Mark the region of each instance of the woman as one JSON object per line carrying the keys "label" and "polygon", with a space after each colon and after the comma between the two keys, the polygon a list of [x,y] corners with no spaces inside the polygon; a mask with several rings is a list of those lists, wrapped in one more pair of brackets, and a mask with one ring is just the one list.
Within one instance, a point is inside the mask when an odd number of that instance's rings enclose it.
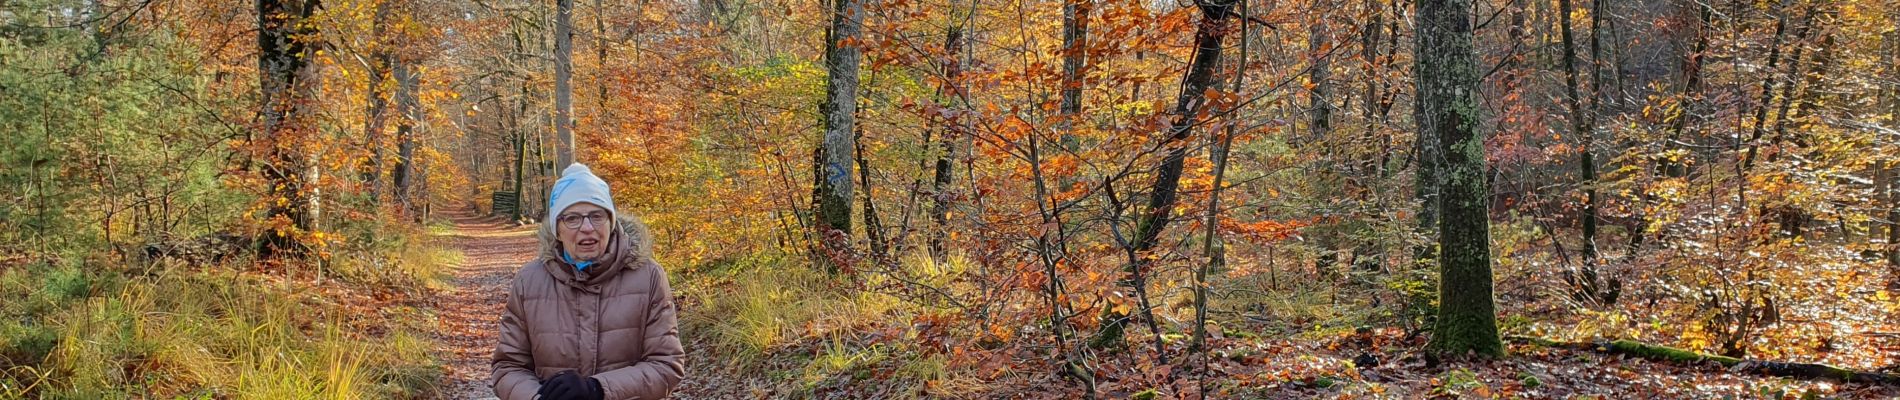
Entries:
{"label": "woman", "polygon": [[567,168],[550,192],[548,215],[539,230],[540,253],[516,274],[501,318],[499,343],[492,357],[492,386],[500,400],[563,399],[653,399],[666,397],[683,376],[683,350],[677,335],[676,309],[665,273],[652,257],[650,233],[639,219],[616,215],[608,185],[585,166],[577,163]]}

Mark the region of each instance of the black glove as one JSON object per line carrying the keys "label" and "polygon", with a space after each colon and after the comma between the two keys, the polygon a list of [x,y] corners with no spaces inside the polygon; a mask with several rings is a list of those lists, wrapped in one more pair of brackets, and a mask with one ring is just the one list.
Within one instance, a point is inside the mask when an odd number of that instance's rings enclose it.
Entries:
{"label": "black glove", "polygon": [[544,382],[540,390],[537,394],[542,400],[604,400],[604,391],[597,379],[589,377],[580,377],[574,371],[570,370],[560,373]]}

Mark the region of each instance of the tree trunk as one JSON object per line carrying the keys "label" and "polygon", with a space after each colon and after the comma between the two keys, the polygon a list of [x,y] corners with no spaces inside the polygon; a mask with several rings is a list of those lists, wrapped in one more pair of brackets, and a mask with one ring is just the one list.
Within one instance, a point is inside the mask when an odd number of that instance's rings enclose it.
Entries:
{"label": "tree trunk", "polygon": [[864,144],[862,138],[862,130],[855,133],[855,159],[859,174],[859,183],[861,187],[861,202],[863,210],[864,231],[873,256],[880,262],[889,258],[889,244],[883,234],[883,227],[878,217],[874,196],[870,178],[872,170],[864,153]]}
{"label": "tree trunk", "polygon": [[[534,191],[530,199],[547,199],[553,180],[548,178],[557,172],[548,167],[551,162],[548,156],[548,148],[547,137],[549,131],[540,131],[551,125],[551,114],[544,111],[533,137],[535,160],[529,164],[535,171],[530,188]],[[547,217],[553,211],[561,211],[546,209],[552,205],[542,201],[535,201],[527,203],[533,206],[531,215]]]}
{"label": "tree trunk", "polygon": [[[1222,42],[1228,32],[1226,24],[1234,4],[1220,0],[1197,0],[1196,4],[1203,14],[1196,30],[1194,55],[1187,71],[1161,148],[1166,150],[1166,154],[1156,173],[1146,206],[1136,228],[1136,234],[1127,251],[1129,259],[1124,270],[1129,276],[1127,284],[1131,285],[1142,303],[1139,311],[1155,335],[1155,345],[1158,356],[1165,364],[1166,356],[1151,308],[1146,303],[1146,273],[1154,249],[1159,243],[1159,235],[1170,220],[1188,147],[1185,142],[1192,136],[1194,127],[1199,123],[1198,114],[1205,103],[1204,92],[1210,87],[1221,57]],[[1127,316],[1110,308],[1104,311],[1098,332],[1091,346],[1100,348],[1121,341]]]}
{"label": "tree trunk", "polygon": [[[1681,69],[1683,77],[1680,89],[1680,100],[1666,118],[1670,121],[1668,148],[1682,152],[1688,151],[1681,144],[1690,125],[1690,120],[1698,117],[1691,111],[1701,91],[1701,75],[1704,53],[1708,45],[1708,31],[1711,25],[1712,9],[1698,2],[1685,2],[1688,6],[1696,9],[1697,20],[1694,26],[1694,39],[1690,50],[1682,56]],[[1686,165],[1682,160],[1666,159],[1660,162],[1661,173],[1668,177],[1683,177],[1687,175]]]}
{"label": "tree trunk", "polygon": [[1043,169],[1042,138],[1033,136],[1026,140],[1028,151],[1027,157],[1032,176],[1038,215],[1040,219],[1036,237],[1036,252],[1045,276],[1044,295],[1049,312],[1049,322],[1055,340],[1058,354],[1062,354],[1063,373],[1087,385],[1091,398],[1094,392],[1092,373],[1070,372],[1077,369],[1087,370],[1080,352],[1071,352],[1068,346],[1069,328],[1067,322],[1069,315],[1064,300],[1064,288],[1059,267],[1066,257],[1066,236],[1061,214],[1062,206],[1054,200]]}
{"label": "tree trunk", "polygon": [[[1900,173],[1896,172],[1896,160],[1888,159],[1885,164],[1887,178],[1885,182],[1886,216],[1886,258],[1893,273],[1891,276],[1900,277]],[[1888,76],[1900,76],[1900,31],[1891,31],[1883,35],[1888,46],[1887,53],[1889,72]],[[1886,84],[1886,108],[1891,115],[1900,116],[1900,81],[1888,80]],[[1896,278],[1890,286],[1900,286],[1900,278]],[[1896,23],[1900,23],[1900,16],[1895,16]],[[1891,137],[1888,146],[1893,146]]]}
{"label": "tree trunk", "polygon": [[[1885,198],[1887,202],[1886,219],[1886,252],[1885,257],[1896,276],[1900,276],[1900,245],[1896,245],[1900,242],[1900,172],[1896,172],[1896,164],[1900,164],[1893,160],[1888,160],[1884,163],[1885,187]],[[1896,278],[1896,284],[1900,284],[1900,278]]]}
{"label": "tree trunk", "polygon": [[[1750,136],[1746,143],[1747,151],[1740,167],[1741,172],[1745,174],[1752,165],[1757,154],[1761,137],[1763,133],[1768,109],[1771,105],[1774,89],[1779,80],[1775,75],[1779,72],[1778,62],[1787,19],[1786,15],[1777,8],[1777,13],[1781,14],[1777,18],[1766,66],[1767,76],[1762,79],[1760,100],[1755,112],[1755,122]],[[1737,177],[1743,179],[1746,177]]]}
{"label": "tree trunk", "polygon": [[364,147],[371,154],[360,168],[361,181],[367,186],[366,192],[372,204],[378,204],[381,190],[382,158],[382,136],[385,124],[388,100],[382,90],[387,79],[392,57],[390,49],[393,43],[385,39],[390,12],[388,1],[376,3],[372,25],[371,54],[368,60],[369,70],[367,81],[367,106],[364,133]]}
{"label": "tree trunk", "polygon": [[608,111],[607,107],[608,91],[606,75],[608,76],[607,58],[608,48],[606,39],[608,35],[604,22],[605,9],[602,0],[595,0],[594,9],[594,21],[596,26],[595,35],[595,46],[597,53],[597,63],[595,79],[597,90],[597,108],[595,112],[598,118],[604,117]]}
{"label": "tree trunk", "polygon": [[525,158],[526,154],[525,149],[526,136],[520,129],[519,115],[511,115],[509,118],[512,131],[512,143],[514,147],[514,157],[513,180],[514,192],[517,198],[517,203],[511,216],[511,221],[521,221],[529,204],[534,198],[524,193],[524,182]]}
{"label": "tree trunk", "polygon": [[556,0],[557,9],[554,30],[554,38],[555,50],[553,55],[554,67],[555,134],[558,142],[556,150],[556,169],[560,170],[575,162],[575,142],[573,133],[572,102],[572,60],[573,46],[572,21],[573,0]]}
{"label": "tree trunk", "polygon": [[1377,0],[1367,0],[1365,5],[1367,12],[1371,14],[1371,20],[1362,27],[1361,57],[1365,84],[1364,105],[1365,139],[1379,144],[1380,150],[1378,156],[1369,158],[1370,168],[1382,179],[1387,177],[1386,158],[1390,151],[1386,135],[1380,123],[1385,122],[1381,111],[1385,95],[1385,82],[1382,74],[1385,70],[1385,62],[1379,48],[1384,35],[1386,13]]}
{"label": "tree trunk", "polygon": [[416,147],[415,136],[415,129],[421,117],[417,94],[420,78],[415,66],[408,60],[404,60],[394,65],[393,74],[398,86],[395,96],[399,116],[397,130],[398,154],[392,174],[392,190],[403,215],[414,216],[416,210],[413,204],[412,191],[415,164],[413,159]]}
{"label": "tree trunk", "polygon": [[1443,189],[1442,216],[1439,220],[1440,273],[1438,317],[1429,348],[1441,354],[1460,354],[1472,352],[1488,355],[1502,355],[1504,350],[1497,331],[1489,251],[1485,135],[1480,134],[1478,63],[1472,45],[1472,7],[1469,0],[1423,0],[1418,3],[1415,64],[1418,122],[1421,137],[1436,137],[1444,171],[1436,181]]}
{"label": "tree trunk", "polygon": [[[1804,71],[1807,61],[1804,56],[1808,36],[1824,19],[1818,20],[1813,17],[1819,6],[1809,7],[1803,18],[1803,24],[1795,35],[1794,50],[1791,60],[1791,72],[1784,78],[1788,81],[1781,93],[1781,102],[1775,117],[1775,129],[1772,141],[1778,144],[1790,140],[1786,132],[1788,121],[1791,117],[1790,111],[1794,103],[1798,102],[1802,103],[1795,115],[1804,114],[1806,109],[1812,103],[1798,100],[1803,93],[1810,95],[1816,92],[1814,86],[1819,83],[1819,77],[1824,74],[1830,61],[1829,52],[1833,46],[1831,34],[1820,49],[1815,61],[1818,71]],[[1806,141],[1796,138],[1792,140],[1799,146]],[[1771,155],[1769,159],[1773,161],[1776,156]],[[1826,28],[1820,28],[1824,33]],[[1806,90],[1799,90],[1805,86]]]}
{"label": "tree trunk", "polygon": [[[1599,223],[1599,198],[1597,170],[1595,151],[1597,120],[1602,112],[1602,101],[1605,96],[1602,87],[1604,79],[1600,28],[1606,0],[1591,0],[1592,5],[1590,29],[1590,106],[1582,117],[1581,128],[1576,133],[1581,142],[1579,166],[1585,192],[1585,200],[1582,225],[1584,237],[1582,251],[1586,267],[1591,275],[1595,275],[1599,257],[1599,251],[1596,241]],[[1600,293],[1592,293],[1599,295],[1595,298],[1606,304],[1613,303],[1613,299],[1602,298]],[[1592,285],[1596,284],[1592,276]]]}
{"label": "tree trunk", "polygon": [[[1332,103],[1333,91],[1330,77],[1332,70],[1330,52],[1333,45],[1329,26],[1323,21],[1314,21],[1309,24],[1307,56],[1311,66],[1307,72],[1311,87],[1308,100],[1308,126],[1310,142],[1318,145],[1320,154],[1330,154],[1348,149],[1331,138],[1334,107]],[[1318,229],[1316,244],[1320,251],[1315,267],[1324,276],[1332,277],[1338,274],[1337,263],[1339,259],[1341,238],[1345,224],[1334,222]],[[1327,186],[1336,187],[1351,184],[1343,177],[1352,171],[1332,170],[1318,173],[1315,178]],[[1323,9],[1332,7],[1329,2]]]}
{"label": "tree trunk", "polygon": [[[1793,40],[1793,53],[1789,61],[1790,71],[1781,78],[1786,80],[1780,94],[1780,102],[1774,118],[1774,132],[1770,140],[1778,149],[1766,158],[1771,162],[1792,149],[1783,149],[1782,144],[1791,142],[1797,148],[1806,146],[1806,140],[1799,137],[1791,137],[1786,130],[1793,106],[1802,97],[1816,93],[1819,74],[1824,73],[1829,61],[1829,51],[1832,47],[1832,37],[1819,49],[1818,60],[1809,60],[1804,58],[1809,36],[1825,18],[1817,20],[1814,15],[1820,5],[1811,5],[1805,12]],[[1779,222],[1779,231],[1785,237],[1797,237],[1804,234],[1807,226],[1814,218],[1811,213],[1792,204],[1783,204],[1774,209]],[[1810,62],[1815,63],[1820,71],[1810,71],[1804,70]],[[1802,102],[1798,114],[1805,114],[1809,102]],[[1807,89],[1801,90],[1804,85]]]}
{"label": "tree trunk", "polygon": [[420,205],[409,221],[420,224],[431,216],[433,203],[430,199],[432,188],[430,184],[431,171],[426,164],[417,163],[412,168],[416,177],[412,196]]}
{"label": "tree trunk", "polygon": [[[315,26],[304,22],[321,6],[319,0],[258,0],[259,79],[262,97],[263,141],[269,143],[297,143],[315,134],[314,115],[307,115],[318,80],[319,63],[310,62],[322,45]],[[259,258],[299,257],[305,253],[297,238],[304,232],[314,227],[315,211],[310,205],[315,189],[307,170],[311,168],[309,157],[294,150],[297,146],[273,146],[267,152],[261,173],[269,186],[264,199],[276,199],[268,209],[264,219],[273,225],[273,232],[265,233],[259,251]]]}
{"label": "tree trunk", "polygon": [[[1436,131],[1420,125],[1414,141],[1413,155],[1416,165],[1414,188],[1414,197],[1419,203],[1415,231],[1425,240],[1412,250],[1415,267],[1424,268],[1436,264],[1440,251],[1436,245],[1438,228],[1442,207],[1441,175],[1444,162],[1439,143],[1441,139]],[[1420,42],[1423,38],[1415,37],[1414,76],[1415,87],[1423,82],[1418,74]],[[1425,115],[1427,106],[1424,101],[1415,99],[1412,103],[1415,117]],[[1403,16],[1395,10],[1394,23]],[[1398,37],[1398,31],[1394,29],[1394,37]]]}
{"label": "tree trunk", "polygon": [[[1572,5],[1570,0],[1559,0],[1557,16],[1559,20],[1566,88],[1566,99],[1569,109],[1568,120],[1571,124],[1571,135],[1579,141],[1580,156],[1578,166],[1582,179],[1579,185],[1584,194],[1581,217],[1582,237],[1581,242],[1582,264],[1571,270],[1566,270],[1563,279],[1569,284],[1572,298],[1586,304],[1604,304],[1614,302],[1614,297],[1606,286],[1621,286],[1613,283],[1607,284],[1599,282],[1600,276],[1597,270],[1599,252],[1595,241],[1598,228],[1598,196],[1594,155],[1594,132],[1595,106],[1599,104],[1595,98],[1601,96],[1601,68],[1597,68],[1600,47],[1598,39],[1599,18],[1593,15],[1591,25],[1592,81],[1591,108],[1584,107],[1580,90],[1580,72],[1577,64],[1576,45],[1570,19]],[[1593,13],[1600,13],[1602,0],[1593,0]]]}
{"label": "tree trunk", "polygon": [[[1365,82],[1362,117],[1364,124],[1361,140],[1367,143],[1376,143],[1378,147],[1376,153],[1366,155],[1363,161],[1356,161],[1362,182],[1384,182],[1389,178],[1386,163],[1390,148],[1384,128],[1387,121],[1381,117],[1381,106],[1384,89],[1382,72],[1384,66],[1379,49],[1380,43],[1384,35],[1385,13],[1378,2],[1368,0],[1365,4],[1365,11],[1372,17],[1362,28],[1360,47],[1364,75],[1361,79]],[[1361,235],[1354,247],[1351,263],[1359,272],[1376,273],[1383,269],[1384,262],[1383,250],[1374,235]],[[1373,191],[1362,185],[1355,193],[1357,200],[1363,204],[1376,201],[1381,209],[1385,207],[1385,197],[1381,196],[1375,200]]]}
{"label": "tree trunk", "polygon": [[1894,284],[1900,285],[1900,245],[1896,245],[1900,240],[1900,174],[1896,170],[1896,161],[1890,158],[1879,163],[1881,182],[1876,183],[1881,186],[1881,198],[1886,202],[1885,241],[1883,245],[1885,249],[1884,256],[1890,267],[1895,273]]}
{"label": "tree trunk", "polygon": [[[522,126],[521,119],[525,117],[528,106],[528,99],[532,98],[529,89],[525,83],[518,90],[515,112],[507,114],[509,125],[508,133],[513,135],[515,148],[514,161],[514,192],[517,197],[517,203],[512,216],[512,221],[521,221],[525,210],[533,202],[534,197],[528,196],[524,190],[524,182],[526,133]],[[526,54],[524,37],[519,27],[512,32],[515,45],[515,61],[520,63]]]}
{"label": "tree trunk", "polygon": [[[1225,110],[1229,123],[1225,128],[1225,132],[1212,140],[1213,145],[1209,153],[1210,161],[1214,166],[1213,179],[1204,219],[1205,228],[1202,252],[1209,260],[1195,270],[1193,291],[1196,311],[1193,338],[1190,348],[1195,351],[1205,351],[1208,296],[1206,295],[1210,285],[1207,280],[1210,273],[1225,266],[1225,248],[1221,241],[1218,228],[1219,224],[1220,197],[1229,155],[1236,132],[1238,117],[1237,109]],[[1249,34],[1243,22],[1234,77],[1230,86],[1230,92],[1238,93],[1243,85],[1249,53]],[[1239,19],[1244,22],[1249,18],[1248,0],[1240,0],[1238,7]]]}
{"label": "tree trunk", "polygon": [[1311,66],[1308,77],[1312,87],[1309,98],[1310,114],[1309,125],[1311,140],[1318,142],[1324,142],[1331,133],[1333,108],[1331,101],[1332,91],[1330,76],[1332,67],[1328,49],[1332,46],[1329,28],[1323,21],[1313,21],[1309,27],[1308,50]]}
{"label": "tree trunk", "polygon": [[[1064,288],[1059,267],[1066,256],[1066,227],[1061,217],[1062,206],[1055,201],[1055,193],[1051,193],[1043,167],[1046,155],[1039,143],[1042,139],[1033,137],[1028,142],[1030,162],[1041,225],[1036,239],[1037,251],[1046,276],[1045,295],[1049,309],[1051,325],[1059,351],[1064,352],[1064,371],[1086,368],[1080,352],[1068,352],[1066,348],[1068,333],[1067,320],[1069,316],[1066,305],[1062,301]],[[1081,117],[1083,89],[1087,65],[1087,29],[1093,0],[1065,0],[1062,11],[1063,17],[1062,49],[1063,65],[1060,95],[1058,126],[1060,151],[1075,152],[1080,146],[1074,130]],[[1092,374],[1068,373],[1068,375],[1086,384],[1090,398],[1094,397]],[[1070,175],[1059,178],[1057,191],[1065,192],[1073,187],[1074,179]]]}
{"label": "tree trunk", "polygon": [[[853,168],[855,111],[859,79],[859,64],[861,57],[858,41],[864,12],[862,0],[836,0],[827,37],[825,61],[828,73],[826,100],[822,106],[824,137],[816,152],[815,182],[814,191],[820,240],[834,252],[848,247],[851,228],[851,200],[853,196],[852,172]],[[827,268],[832,272],[837,272],[838,265],[826,262]],[[833,240],[834,235],[845,240]]]}
{"label": "tree trunk", "polygon": [[[1087,65],[1087,40],[1089,17],[1092,7],[1092,0],[1065,0],[1063,8],[1063,42],[1062,46],[1063,66],[1063,75],[1059,109],[1061,118],[1058,129],[1061,131],[1060,142],[1065,150],[1076,151],[1079,145],[1077,137],[1073,132],[1073,127],[1081,117],[1083,89]],[[1064,178],[1060,189],[1066,192],[1073,183],[1073,179]]]}
{"label": "tree trunk", "polygon": [[1577,66],[1577,59],[1570,18],[1573,8],[1570,0],[1559,0],[1555,18],[1558,19],[1562,44],[1562,63],[1565,71],[1566,101],[1569,111],[1567,119],[1571,124],[1571,135],[1581,141],[1581,154],[1580,171],[1585,174],[1584,180],[1581,184],[1585,189],[1588,201],[1583,207],[1587,212],[1581,217],[1583,229],[1583,250],[1586,266],[1594,264],[1596,256],[1594,241],[1596,226],[1594,204],[1595,195],[1592,189],[1594,174],[1590,135],[1587,113],[1582,104],[1579,86],[1579,72]]}
{"label": "tree trunk", "polygon": [[[935,161],[932,188],[933,201],[931,213],[933,225],[929,245],[933,260],[943,261],[947,255],[944,243],[949,230],[948,219],[953,196],[950,192],[954,177],[954,162],[957,152],[957,141],[966,134],[961,130],[961,116],[953,116],[942,122],[946,133],[941,137],[940,150]],[[947,31],[944,45],[946,60],[940,61],[944,81],[938,89],[939,106],[946,107],[962,98],[958,81],[962,68],[961,53],[963,49],[964,34],[961,26],[953,26]]]}

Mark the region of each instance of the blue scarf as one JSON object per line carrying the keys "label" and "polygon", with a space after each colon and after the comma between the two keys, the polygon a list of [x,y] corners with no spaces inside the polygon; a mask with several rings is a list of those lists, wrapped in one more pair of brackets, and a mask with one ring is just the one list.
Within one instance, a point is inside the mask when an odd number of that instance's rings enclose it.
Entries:
{"label": "blue scarf", "polygon": [[578,270],[584,270],[595,263],[594,261],[583,261],[577,262],[573,260],[564,250],[560,253],[563,260],[573,266]]}

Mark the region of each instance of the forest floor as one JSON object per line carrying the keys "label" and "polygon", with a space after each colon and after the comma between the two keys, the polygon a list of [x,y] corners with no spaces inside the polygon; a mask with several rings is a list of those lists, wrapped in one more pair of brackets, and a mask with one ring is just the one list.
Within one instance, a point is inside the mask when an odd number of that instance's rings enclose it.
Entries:
{"label": "forest floor", "polygon": [[[1430,363],[1422,355],[1424,340],[1390,328],[1319,338],[1232,338],[1214,341],[1211,360],[1190,356],[1171,346],[1171,363],[1156,366],[1147,346],[1131,340],[1127,351],[1099,354],[1094,360],[1098,398],[1117,399],[1815,399],[1900,399],[1900,387],[1793,379],[1739,372],[1714,364],[1678,364],[1603,353],[1511,343],[1508,357],[1497,359],[1478,358]],[[906,381],[904,370],[916,368],[920,358],[852,356],[861,362],[818,377],[802,374],[840,353],[907,346],[897,343],[809,338],[747,363],[694,357],[680,399],[816,398],[829,399],[910,398],[1085,399],[1084,387],[1059,375],[1045,351],[1028,350],[985,352],[975,345],[964,354],[983,360],[969,365],[947,367],[939,379],[924,382]]]}
{"label": "forest floor", "polygon": [[[1098,393],[1107,398],[1155,397],[1161,398],[1219,398],[1540,398],[1585,399],[1650,398],[1677,399],[1722,398],[1900,398],[1900,388],[1781,378],[1734,372],[1717,365],[1680,365],[1594,352],[1511,343],[1510,358],[1427,363],[1420,355],[1424,339],[1393,328],[1349,329],[1317,334],[1263,324],[1236,326],[1212,341],[1211,360],[1191,357],[1174,342],[1169,364],[1155,364],[1146,332],[1132,331],[1126,350],[1097,354]],[[673,396],[682,399],[783,398],[1080,398],[1084,387],[1055,374],[1045,346],[1010,346],[986,351],[982,345],[956,349],[950,357],[903,338],[917,326],[907,317],[866,323],[841,334],[792,334],[761,352],[740,356],[719,350],[715,332],[695,332],[683,322],[681,334],[688,351],[688,375]],[[466,256],[445,281],[451,286],[435,294],[437,355],[447,369],[438,394],[450,399],[490,399],[488,358],[496,339],[495,321],[507,296],[507,283],[536,250],[533,230],[498,219],[456,215],[447,239]],[[706,302],[732,294],[736,282],[730,280],[704,285],[680,283],[683,321],[693,312],[720,312]],[[734,321],[730,316],[700,316],[695,320]]]}

